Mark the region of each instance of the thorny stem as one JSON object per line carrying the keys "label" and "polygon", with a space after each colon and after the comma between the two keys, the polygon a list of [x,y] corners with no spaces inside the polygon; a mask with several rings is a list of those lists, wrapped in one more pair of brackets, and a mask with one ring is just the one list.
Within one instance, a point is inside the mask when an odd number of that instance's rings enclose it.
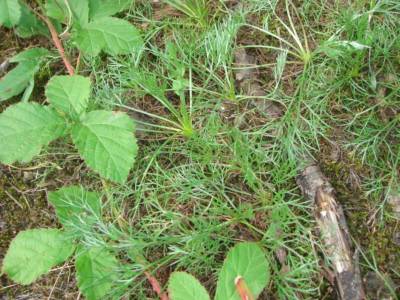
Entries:
{"label": "thorny stem", "polygon": [[[41,14],[27,5],[27,7],[43,21],[45,22],[50,32],[53,44],[57,49],[69,74],[69,75],[73,76],[75,72],[70,62],[65,54],[65,51],[62,43],[58,36],[58,34],[54,26],[50,20],[44,15]],[[39,0],[37,2],[40,8],[42,8],[42,4]]]}
{"label": "thorny stem", "polygon": [[65,52],[61,41],[58,36],[57,32],[54,26],[50,20],[46,17],[39,14],[38,15],[46,24],[47,25],[51,35],[52,39],[53,42],[58,51],[69,74],[69,75],[73,76],[75,72],[71,64],[65,54]]}

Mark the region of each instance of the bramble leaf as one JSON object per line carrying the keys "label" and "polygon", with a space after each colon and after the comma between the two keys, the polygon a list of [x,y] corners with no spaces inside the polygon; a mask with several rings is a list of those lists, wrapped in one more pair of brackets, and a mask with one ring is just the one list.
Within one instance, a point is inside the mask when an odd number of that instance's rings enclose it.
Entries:
{"label": "bramble leaf", "polygon": [[74,246],[71,240],[67,238],[64,232],[57,229],[34,229],[19,232],[17,236],[12,241],[3,262],[2,272],[6,273],[12,280],[18,283],[26,285],[31,283],[37,279],[42,275],[50,271],[51,268],[67,260],[74,251]]}
{"label": "bramble leaf", "polygon": [[89,0],[90,14],[89,14],[91,19],[99,18],[102,17],[111,16],[119,12],[129,8],[133,1],[131,0]]}
{"label": "bramble leaf", "polygon": [[10,28],[18,24],[19,21],[21,16],[21,8],[20,4],[18,0],[0,0],[0,25],[4,25],[5,27]]}
{"label": "bramble leaf", "polygon": [[16,31],[17,35],[23,38],[27,38],[36,35],[41,35],[48,36],[49,32],[47,28],[42,21],[39,20],[29,9],[26,4],[22,2],[21,5],[21,16],[18,24],[16,28]]}
{"label": "bramble leaf", "polygon": [[210,300],[210,296],[206,290],[196,278],[189,274],[185,272],[173,272],[169,279],[168,289],[171,300]]}
{"label": "bramble leaf", "polygon": [[37,61],[26,61],[19,64],[13,69],[4,76],[0,81],[0,102],[6,100],[23,92],[28,85],[30,81],[34,78],[34,74],[37,72],[39,65]]}
{"label": "bramble leaf", "polygon": [[91,83],[89,78],[78,75],[72,76],[55,76],[51,78],[46,88],[45,93],[48,99],[52,106],[68,115],[78,116],[85,111],[87,107],[90,94],[91,87]]}
{"label": "bramble leaf", "polygon": [[128,54],[141,48],[144,42],[138,29],[127,21],[121,19],[110,17],[105,17],[93,20],[84,27],[78,31],[75,37],[75,41],[79,49],[85,53],[94,56],[99,54],[103,50],[111,55],[124,54]]}
{"label": "bramble leaf", "polygon": [[242,278],[248,288],[255,298],[257,298],[269,281],[269,265],[264,253],[256,243],[244,242],[236,245],[229,251],[219,275],[216,293],[215,300],[241,300],[241,299],[235,285],[237,278]]}
{"label": "bramble leaf", "polygon": [[116,258],[105,248],[96,247],[88,250],[85,250],[76,257],[76,261],[75,263],[78,286],[83,295],[89,300],[95,300],[102,299],[109,292],[113,285],[113,281],[117,279],[117,273],[118,263]]}
{"label": "bramble leaf", "polygon": [[40,60],[50,54],[49,50],[45,49],[46,48],[36,47],[38,48],[33,48],[27,49],[19,53],[10,59],[10,62],[15,63],[27,61],[35,61]]}
{"label": "bramble leaf", "polygon": [[57,216],[61,224],[70,232],[76,232],[76,228],[89,227],[89,228],[99,220],[101,216],[101,206],[100,195],[94,192],[90,192],[79,186],[69,186],[54,192],[50,192],[48,196],[49,201],[55,208]]}
{"label": "bramble leaf", "polygon": [[48,51],[43,48],[31,48],[20,53],[10,59],[10,62],[18,62],[18,65],[4,76],[0,81],[0,102],[6,100],[23,92],[25,89],[33,79],[35,74],[38,70],[40,65],[41,59],[47,55]]}
{"label": "bramble leaf", "polygon": [[81,118],[81,123],[75,125],[72,129],[72,139],[79,152],[89,167],[98,172],[103,177],[119,183],[125,182],[130,170],[133,165],[137,151],[137,146],[133,131],[134,127],[133,121],[126,114],[99,110],[93,111],[85,115]]}
{"label": "bramble leaf", "polygon": [[68,0],[68,8],[65,0],[47,0],[45,5],[46,15],[59,21],[63,23],[68,23],[72,20],[82,26],[86,25],[88,21],[89,13],[89,5],[88,0]]}
{"label": "bramble leaf", "polygon": [[21,103],[8,107],[4,112],[0,114],[0,161],[7,164],[17,161],[26,162],[30,161],[35,155],[39,154],[43,146],[62,135],[65,129],[65,121],[53,110],[46,106],[42,106],[36,103]]}

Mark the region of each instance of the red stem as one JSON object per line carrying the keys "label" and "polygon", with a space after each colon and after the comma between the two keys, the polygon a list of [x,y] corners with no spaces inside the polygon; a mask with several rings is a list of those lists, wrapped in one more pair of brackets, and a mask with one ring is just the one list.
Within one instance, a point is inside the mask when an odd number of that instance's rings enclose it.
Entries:
{"label": "red stem", "polygon": [[149,273],[150,272],[145,271],[144,273],[147,279],[151,285],[154,291],[155,292],[156,292],[160,299],[161,300],[169,300],[169,299],[168,295],[164,292],[162,291],[161,286],[156,278]]}
{"label": "red stem", "polygon": [[74,74],[74,70],[71,64],[65,54],[65,52],[61,41],[58,36],[57,32],[54,26],[48,18],[44,17],[43,18],[44,22],[46,23],[50,31],[53,42],[59,53],[64,63],[64,64],[68,71],[69,75],[73,76]]}
{"label": "red stem", "polygon": [[41,14],[34,10],[32,10],[37,16],[45,22],[50,32],[52,39],[53,43],[57,49],[69,74],[70,76],[74,75],[75,71],[67,57],[66,57],[64,48],[61,41],[58,36],[58,34],[54,26],[50,20],[45,16],[41,15]]}
{"label": "red stem", "polygon": [[242,277],[238,276],[235,280],[235,284],[236,290],[242,300],[255,300],[255,299]]}

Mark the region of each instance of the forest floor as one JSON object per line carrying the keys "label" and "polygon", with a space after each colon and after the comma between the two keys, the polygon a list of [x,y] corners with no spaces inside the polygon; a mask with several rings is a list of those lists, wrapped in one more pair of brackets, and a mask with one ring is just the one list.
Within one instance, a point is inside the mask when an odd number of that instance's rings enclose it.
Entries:
{"label": "forest floor", "polygon": [[[30,164],[0,165],[0,263],[12,238],[22,229],[59,226],[52,207],[46,201],[47,192],[66,185],[79,183],[90,189],[104,191],[113,198],[106,217],[132,229],[144,255],[157,269],[156,275],[164,285],[173,270],[185,270],[196,276],[212,295],[215,290],[216,275],[229,248],[239,241],[257,241],[266,251],[271,267],[271,280],[260,299],[337,299],[336,291],[327,274],[329,264],[321,255],[321,247],[311,205],[304,198],[295,180],[308,157],[313,157],[335,189],[338,201],[343,207],[353,241],[353,248],[358,250],[361,273],[369,299],[395,299],[400,292],[400,5],[397,0],[321,1],[305,0],[286,6],[284,1],[265,0],[229,1],[212,1],[191,14],[159,1],[138,1],[121,16],[141,29],[146,41],[145,51],[126,56],[82,58],[80,73],[90,76],[95,85],[94,106],[126,111],[136,122],[139,153],[127,184],[120,186],[105,183],[83,163],[70,141],[52,144]],[[30,286],[19,286],[0,276],[0,299],[79,299],[72,264],[66,263]],[[21,40],[10,30],[0,29],[0,63],[25,48],[37,45],[52,48],[46,39]],[[45,101],[44,86],[53,73],[66,73],[60,63],[52,62],[39,71],[32,97],[39,102]],[[124,299],[152,299],[156,297],[139,273]],[[177,71],[183,73],[190,86],[183,107],[173,90],[181,83],[175,77]],[[181,123],[156,98],[161,90],[184,117]],[[243,51],[254,60],[250,69],[240,58]],[[283,268],[278,249],[284,249],[287,268]],[[71,44],[65,41],[70,57],[78,57]],[[151,89],[148,77],[158,83],[158,92]],[[4,109],[18,98],[1,104],[0,111]]]}

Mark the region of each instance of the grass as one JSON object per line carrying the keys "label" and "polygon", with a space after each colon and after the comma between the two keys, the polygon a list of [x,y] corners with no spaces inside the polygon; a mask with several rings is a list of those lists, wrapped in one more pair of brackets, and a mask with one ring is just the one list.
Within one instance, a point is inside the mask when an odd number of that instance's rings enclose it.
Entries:
{"label": "grass", "polygon": [[[305,157],[312,156],[323,161],[329,159],[320,155],[322,143],[337,143],[373,176],[362,179],[360,191],[379,210],[379,224],[385,224],[385,195],[388,186],[398,186],[397,177],[399,150],[398,145],[398,116],[385,122],[380,114],[382,107],[397,110],[399,87],[395,80],[386,82],[375,73],[375,80],[391,91],[372,107],[368,100],[378,92],[370,87],[371,68],[382,74],[388,72],[398,77],[398,45],[394,41],[398,35],[393,15],[398,13],[397,7],[390,2],[369,7],[354,5],[343,11],[335,7],[328,8],[309,3],[297,8],[289,2],[281,1],[273,11],[265,12],[255,5],[233,13],[222,6],[214,12],[214,24],[207,26],[200,22],[201,29],[184,19],[166,19],[157,24],[157,34],[151,39],[138,64],[130,64],[123,60],[111,60],[103,79],[116,85],[109,93],[119,95],[115,105],[145,113],[152,118],[145,124],[154,130],[145,137],[132,179],[127,186],[113,190],[115,207],[124,207],[123,218],[131,226],[135,240],[140,240],[146,257],[159,257],[151,262],[162,269],[184,269],[199,277],[212,291],[216,272],[227,249],[239,240],[258,240],[268,252],[273,273],[273,280],[269,290],[281,299],[314,298],[322,297],[324,282],[319,280],[318,238],[314,235],[311,208],[303,200],[293,180]],[[250,33],[253,29],[263,35],[259,42],[249,45],[261,58],[259,62],[261,72],[273,75],[276,84],[266,92],[269,99],[276,99],[285,106],[285,116],[272,122],[252,111],[242,111],[247,99],[235,87],[233,63],[234,44],[240,44],[241,32]],[[325,12],[334,20],[321,29],[314,28],[313,21]],[[278,249],[285,249],[288,271],[284,273],[276,255]],[[233,102],[232,115],[226,121],[221,110],[221,102]],[[252,14],[268,20],[270,25],[248,23]],[[183,93],[177,92],[176,82],[183,78]],[[184,12],[193,20],[206,15]],[[176,45],[175,54],[169,52],[169,45]],[[343,130],[343,136],[335,136],[334,130]]]}
{"label": "grass", "polygon": [[[363,275],[369,270],[399,283],[399,250],[388,240],[399,224],[387,203],[388,193],[399,192],[400,122],[399,112],[400,102],[400,5],[395,1],[350,1],[342,4],[337,1],[302,1],[300,6],[289,1],[252,0],[232,9],[223,1],[165,1],[178,12],[158,19],[153,18],[156,9],[144,1],[136,3],[125,18],[142,26],[147,41],[146,48],[138,54],[125,57],[85,59],[81,66],[82,73],[90,73],[96,83],[95,95],[98,102],[92,105],[125,110],[136,119],[140,144],[140,152],[128,183],[123,186],[113,186],[102,182],[87,170],[78,169],[87,185],[105,190],[105,208],[109,223],[86,232],[86,242],[92,244],[110,242],[110,250],[121,249],[134,256],[140,253],[147,261],[140,263],[129,260],[121,269],[121,279],[114,295],[124,294],[123,287],[130,287],[126,295],[144,299],[149,295],[149,289],[142,275],[143,268],[150,266],[164,283],[171,270],[185,270],[198,277],[210,291],[214,291],[217,272],[228,249],[237,241],[246,240],[258,241],[267,252],[272,271],[271,282],[265,294],[275,299],[321,299],[330,293],[326,280],[321,279],[319,250],[321,245],[316,235],[311,206],[304,201],[294,179],[308,157],[314,157],[325,169],[333,184],[344,207],[354,239],[359,242],[363,254],[361,258]],[[235,81],[234,50],[242,46],[256,57],[260,83],[267,93],[263,98],[279,102],[284,108],[283,117],[272,120],[250,106],[251,99],[239,90]],[[78,163],[77,157],[53,144],[33,165],[56,160],[59,155],[68,157],[73,165]],[[37,180],[46,182],[56,171],[55,165],[41,168]],[[336,148],[340,148],[341,158],[331,158]],[[358,180],[348,181],[351,172]],[[283,253],[287,256],[281,262],[278,256]]]}

